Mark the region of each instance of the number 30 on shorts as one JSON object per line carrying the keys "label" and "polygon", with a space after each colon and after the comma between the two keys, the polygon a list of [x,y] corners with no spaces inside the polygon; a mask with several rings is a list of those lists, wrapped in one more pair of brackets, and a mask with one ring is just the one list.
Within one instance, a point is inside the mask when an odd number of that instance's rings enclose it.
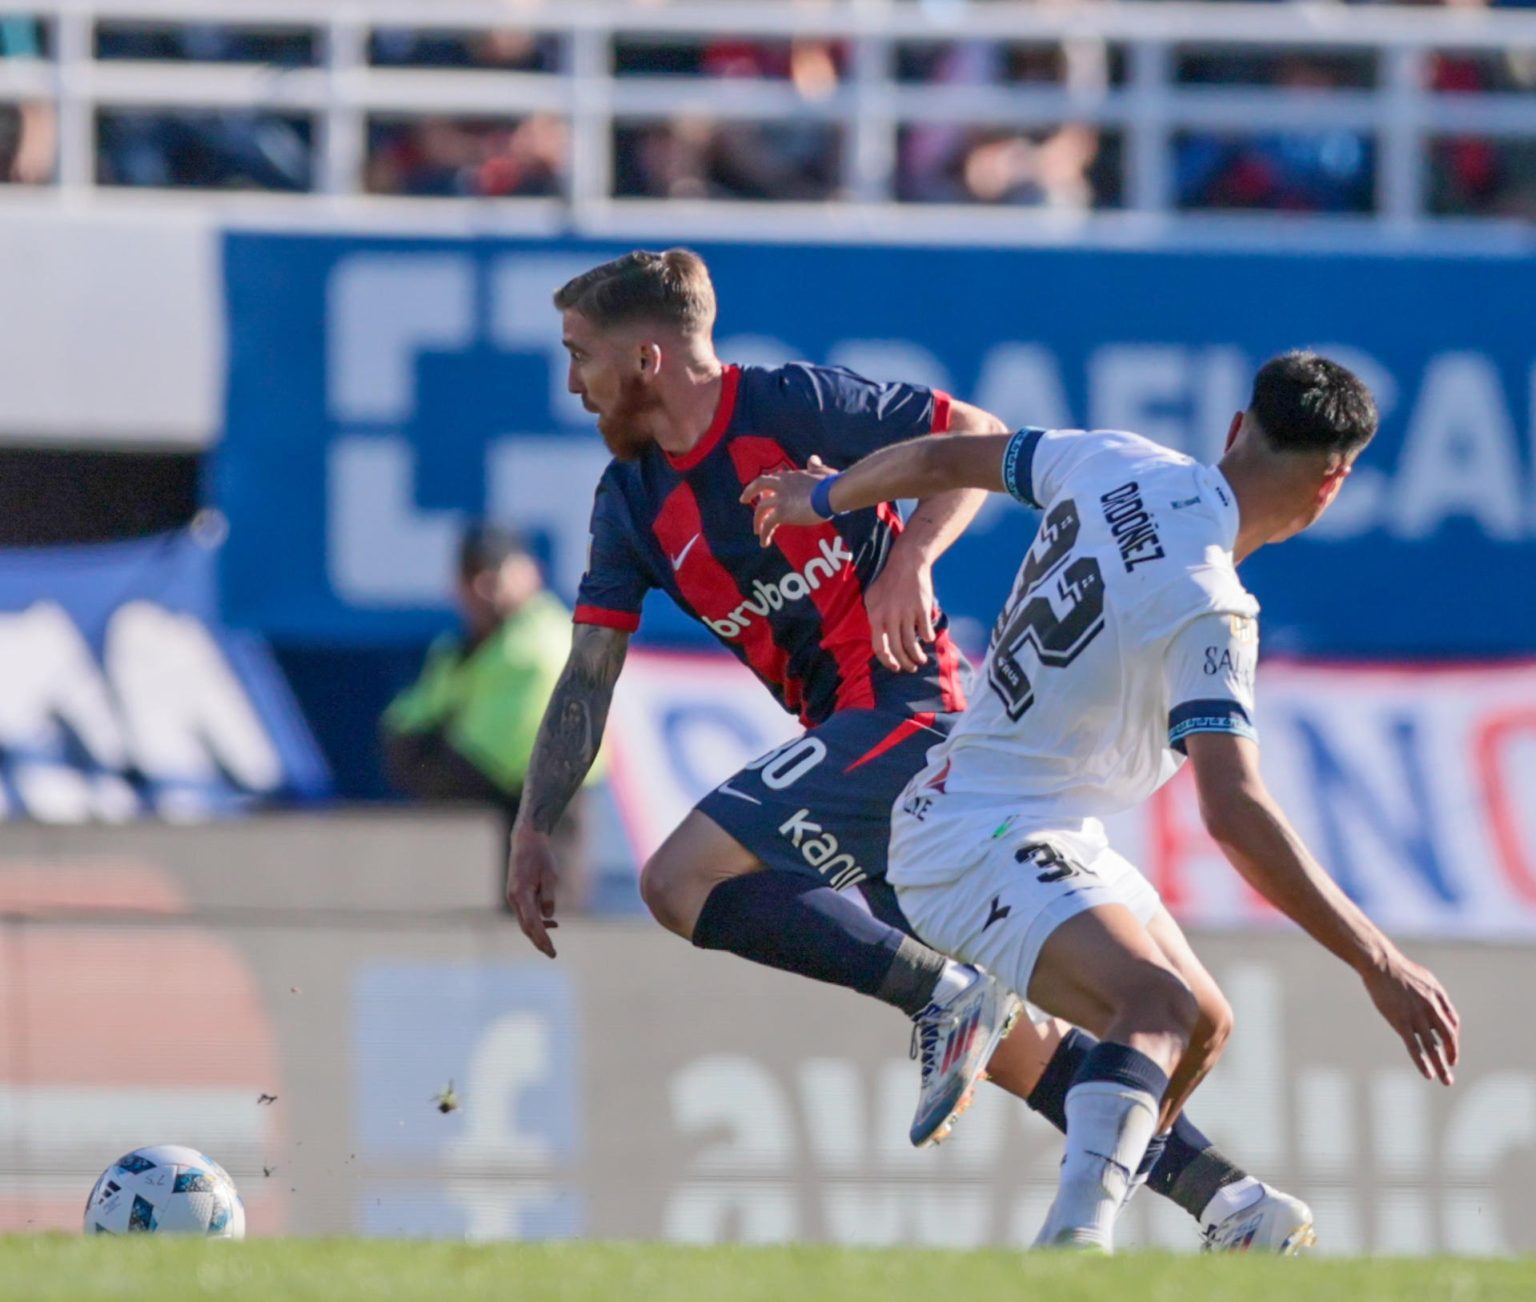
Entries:
{"label": "number 30 on shorts", "polygon": [[761,770],[761,780],[770,790],[780,790],[790,787],[822,763],[828,753],[827,747],[818,737],[804,736],[762,756],[747,766],[749,770]]}

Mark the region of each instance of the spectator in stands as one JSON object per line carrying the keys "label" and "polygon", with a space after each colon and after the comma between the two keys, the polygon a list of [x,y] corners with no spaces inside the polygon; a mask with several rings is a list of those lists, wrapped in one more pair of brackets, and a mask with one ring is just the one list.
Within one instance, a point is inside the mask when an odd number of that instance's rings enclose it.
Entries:
{"label": "spectator in stands", "polygon": [[[820,122],[788,119],[769,123],[724,122],[716,130],[712,159],[713,180],[733,197],[756,199],[815,200],[828,198],[837,184],[838,149],[836,133]],[[707,46],[702,69],[706,76],[725,79],[788,80],[804,100],[820,100],[834,93],[840,78],[841,50],[835,44],[819,40],[796,40],[787,45],[722,39]]]}
{"label": "spectator in stands", "polygon": [[559,38],[505,28],[476,33],[458,33],[383,26],[374,31],[371,61],[378,66],[453,68],[482,68],[506,71],[551,72],[559,67]]}
{"label": "spectator in stands", "polygon": [[551,115],[537,114],[516,123],[436,117],[420,121],[374,125],[367,168],[366,186],[371,193],[443,197],[551,196],[561,193],[568,148],[568,133],[564,121]]}
{"label": "spectator in stands", "polygon": [[316,62],[316,32],[301,25],[241,27],[218,23],[119,20],[101,19],[96,32],[97,54],[101,59],[217,63],[259,63],[278,68],[309,66]]}
{"label": "spectator in stands", "polygon": [[[52,102],[33,101],[19,104],[0,104],[0,182],[35,185],[46,183],[53,176],[56,150],[56,116]],[[31,18],[0,16],[0,58],[36,58],[41,54],[40,25]]]}
{"label": "spectator in stands", "polygon": [[[112,110],[101,114],[99,180],[106,184],[142,187],[304,191],[311,188],[313,163],[312,128],[306,119],[269,110]],[[311,37],[302,31],[255,32],[218,24],[104,24],[97,38],[99,57],[105,60],[160,60],[176,62],[265,63],[277,66],[301,66],[314,61]]]}
{"label": "spectator in stands", "polygon": [[[568,129],[562,118],[538,113],[520,121],[437,116],[412,120],[373,120],[365,182],[370,193],[441,197],[555,196],[562,192],[568,152]],[[510,28],[476,32],[449,32],[385,26],[374,31],[371,60],[377,66],[446,69],[475,69],[522,73],[548,73],[559,69],[559,40]]]}
{"label": "spectator in stands", "polygon": [[623,135],[617,161],[617,188],[619,193],[671,199],[695,199],[721,196],[722,192],[710,180],[712,151],[715,141],[714,125],[699,117],[686,117],[651,125]]}
{"label": "spectator in stands", "polygon": [[102,116],[98,179],[102,184],[141,187],[254,190],[301,192],[311,189],[313,157],[311,128],[308,121],[260,111],[192,112],[165,113],[128,110]]}
{"label": "spectator in stands", "polygon": [[[837,129],[813,120],[713,123],[702,117],[684,117],[621,133],[618,187],[620,193],[673,198],[701,197],[813,201],[830,198],[836,189],[840,154]],[[837,44],[818,40],[794,40],[788,44],[731,39],[705,44],[689,71],[706,77],[788,81],[804,99],[820,99],[835,92],[841,76],[842,50]],[[678,71],[676,52],[671,50],[649,69],[643,59],[630,61],[630,72]]]}
{"label": "spectator in stands", "polygon": [[[481,523],[466,529],[460,543],[457,572],[457,598],[462,620],[461,631],[442,635],[430,648],[420,678],[391,702],[380,723],[386,773],[398,789],[420,801],[485,805],[503,813],[508,833],[517,811],[531,751],[547,702],[563,667],[570,644],[570,612],[544,586],[538,565],[515,532]],[[579,809],[574,805],[561,828],[562,888],[571,891],[570,906],[580,906],[587,877],[581,843]]]}
{"label": "spectator in stands", "polygon": [[[907,201],[1027,205],[1079,210],[1092,207],[1097,199],[1092,171],[1100,152],[1099,132],[1089,125],[1069,123],[1041,130],[943,125],[914,125],[903,137],[897,194]],[[1084,93],[1103,89],[1107,76],[1107,62],[1101,41],[1070,41],[1059,47],[1009,47],[998,42],[966,41],[939,48],[922,72],[923,80],[944,85],[1059,84]]]}
{"label": "spectator in stands", "polygon": [[[1431,141],[1429,210],[1440,214],[1536,217],[1536,153],[1530,140],[1496,140],[1472,136],[1456,136]],[[1427,77],[1429,87],[1438,94],[1531,94],[1536,88],[1536,60],[1529,49],[1512,49],[1475,53],[1441,49],[1428,54]],[[1530,7],[1536,0],[1445,0],[1451,7],[1473,9],[1496,7]]]}
{"label": "spectator in stands", "polygon": [[[1500,153],[1494,141],[1476,137],[1452,137],[1437,141],[1431,146],[1432,207],[1440,211],[1459,212],[1486,211],[1495,199],[1501,183]],[[1490,69],[1485,58],[1438,51],[1429,55],[1428,83],[1436,93],[1457,94],[1485,92],[1494,88]]]}
{"label": "spectator in stands", "polygon": [[[1235,137],[1194,135],[1180,142],[1175,159],[1178,202],[1184,208],[1229,208],[1324,213],[1370,212],[1373,206],[1374,157],[1371,137],[1359,131],[1341,128],[1299,132],[1273,132]],[[1303,96],[1340,89],[1340,74],[1334,65],[1298,54],[1281,58],[1275,72],[1275,84]]]}

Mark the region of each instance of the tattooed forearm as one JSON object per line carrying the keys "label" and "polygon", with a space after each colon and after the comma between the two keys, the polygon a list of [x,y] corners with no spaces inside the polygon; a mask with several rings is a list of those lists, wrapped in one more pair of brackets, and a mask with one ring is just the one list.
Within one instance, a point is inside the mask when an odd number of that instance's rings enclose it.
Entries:
{"label": "tattooed forearm", "polygon": [[626,656],[628,633],[589,625],[576,625],[574,630],[571,654],[548,704],[532,755],[520,805],[519,820],[543,833],[550,833],[586,777],[598,753],[614,688]]}

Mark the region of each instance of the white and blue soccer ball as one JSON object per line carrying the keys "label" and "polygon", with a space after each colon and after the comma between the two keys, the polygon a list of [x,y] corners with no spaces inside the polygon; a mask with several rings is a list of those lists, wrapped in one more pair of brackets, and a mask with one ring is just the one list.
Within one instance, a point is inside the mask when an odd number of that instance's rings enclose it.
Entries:
{"label": "white and blue soccer ball", "polygon": [[176,1145],[160,1145],[133,1150],[113,1163],[98,1179],[87,1201],[83,1221],[85,1234],[122,1234],[151,1233],[196,1235],[210,1238],[238,1240],[245,1236],[245,1210],[231,1176],[215,1161],[193,1148]]}

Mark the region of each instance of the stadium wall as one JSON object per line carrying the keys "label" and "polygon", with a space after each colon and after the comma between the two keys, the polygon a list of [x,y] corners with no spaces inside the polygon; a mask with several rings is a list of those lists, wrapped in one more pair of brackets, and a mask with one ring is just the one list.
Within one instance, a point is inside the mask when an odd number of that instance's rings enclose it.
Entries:
{"label": "stadium wall", "polygon": [[[916,1080],[901,1019],[866,1001],[692,949],[648,925],[567,923],[555,964],[533,955],[495,900],[496,830],[473,817],[269,817],[206,828],[0,828],[0,1229],[72,1228],[95,1174],[122,1150],[169,1140],[203,1147],[230,1168],[250,1204],[252,1233],[641,1238],[970,1245],[1027,1243],[1050,1200],[1060,1147],[1054,1132],[1020,1105],[988,1090],[946,1147],[918,1154],[904,1140]],[[1491,944],[1426,943],[1413,951],[1444,976],[1464,1015],[1465,1060],[1454,1091],[1423,1083],[1350,974],[1290,931],[1250,937],[1196,935],[1195,942],[1235,1005],[1239,1030],[1193,1111],[1220,1143],[1254,1170],[1313,1201],[1325,1252],[1484,1253],[1536,1250],[1536,1218],[1525,1195],[1536,1172],[1536,1047],[1525,1033],[1530,951]],[[1130,1210],[1138,1242],[1192,1247],[1195,1227],[1183,1214],[1144,1192]],[[443,1114],[433,1101],[451,1082],[461,1106]]]}
{"label": "stadium wall", "polygon": [[64,211],[51,202],[19,203],[14,198],[0,210],[0,283],[6,287],[6,310],[0,314],[0,445],[197,452],[217,437],[224,362],[217,227],[206,214],[182,205],[155,205],[108,213]]}

